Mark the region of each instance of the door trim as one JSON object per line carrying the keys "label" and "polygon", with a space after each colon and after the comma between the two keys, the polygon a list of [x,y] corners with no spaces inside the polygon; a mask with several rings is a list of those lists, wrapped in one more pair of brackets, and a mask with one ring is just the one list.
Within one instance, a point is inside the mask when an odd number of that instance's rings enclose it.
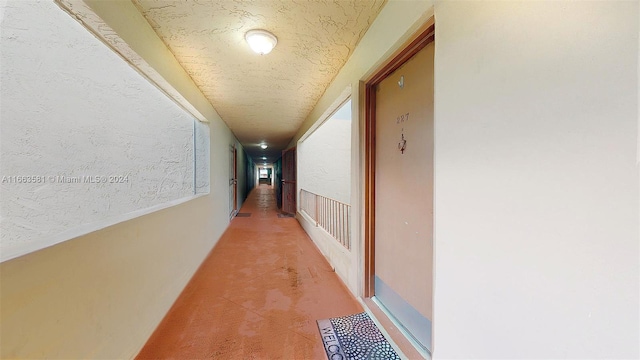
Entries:
{"label": "door trim", "polygon": [[232,158],[231,162],[232,170],[230,176],[231,176],[229,186],[230,184],[230,191],[232,192],[233,200],[233,208],[229,215],[230,220],[234,218],[238,212],[238,200],[237,177],[237,148],[235,144],[229,146],[229,150],[231,154]]}
{"label": "door trim", "polygon": [[234,144],[233,151],[233,182],[234,204],[234,217],[236,213],[237,215],[238,209],[238,179],[237,174],[238,166],[237,161],[238,155],[237,148]]}
{"label": "door trim", "polygon": [[365,166],[364,209],[364,285],[363,294],[366,299],[374,296],[375,282],[375,172],[376,166],[375,161],[376,129],[376,86],[426,46],[435,40],[435,24],[432,16],[414,36],[383,65],[365,82]]}

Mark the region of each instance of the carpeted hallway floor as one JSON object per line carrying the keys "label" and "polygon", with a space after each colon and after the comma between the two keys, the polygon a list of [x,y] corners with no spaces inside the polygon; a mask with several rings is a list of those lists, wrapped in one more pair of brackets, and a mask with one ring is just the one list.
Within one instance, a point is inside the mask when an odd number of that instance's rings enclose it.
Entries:
{"label": "carpeted hallway floor", "polygon": [[251,216],[236,217],[137,357],[143,359],[326,359],[315,320],[347,315],[363,311],[362,307],[348,291],[298,223],[295,218],[279,218],[272,186],[261,185],[252,191],[240,212]]}

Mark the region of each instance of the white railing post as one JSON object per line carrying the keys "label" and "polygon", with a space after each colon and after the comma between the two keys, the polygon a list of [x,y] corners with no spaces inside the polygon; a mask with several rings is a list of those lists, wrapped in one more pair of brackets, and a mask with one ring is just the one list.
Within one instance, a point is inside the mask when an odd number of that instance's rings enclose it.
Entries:
{"label": "white railing post", "polygon": [[319,223],[318,218],[319,218],[318,213],[319,215],[318,208],[318,195],[316,194],[314,198],[315,205],[314,218],[315,222],[316,220],[316,226],[317,228]]}

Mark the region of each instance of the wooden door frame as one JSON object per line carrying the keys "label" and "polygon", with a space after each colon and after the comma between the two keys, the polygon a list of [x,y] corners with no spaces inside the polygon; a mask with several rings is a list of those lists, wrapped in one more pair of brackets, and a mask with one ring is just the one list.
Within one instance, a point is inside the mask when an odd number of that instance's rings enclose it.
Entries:
{"label": "wooden door frame", "polygon": [[432,17],[400,49],[365,82],[365,148],[364,229],[364,282],[363,297],[368,298],[375,296],[374,286],[375,268],[375,183],[376,155],[375,151],[376,141],[376,86],[429,44],[435,40],[435,26],[434,21]]}
{"label": "wooden door frame", "polygon": [[234,201],[234,207],[233,211],[235,214],[238,210],[238,188],[237,183],[238,185],[237,170],[237,148],[234,144],[233,151],[233,181],[234,181],[233,185]]}
{"label": "wooden door frame", "polygon": [[232,157],[231,161],[232,171],[230,175],[231,176],[230,183],[230,191],[232,192],[233,200],[233,208],[229,214],[229,218],[232,219],[235,217],[238,211],[238,204],[237,171],[237,148],[235,144],[229,146],[229,150]]}

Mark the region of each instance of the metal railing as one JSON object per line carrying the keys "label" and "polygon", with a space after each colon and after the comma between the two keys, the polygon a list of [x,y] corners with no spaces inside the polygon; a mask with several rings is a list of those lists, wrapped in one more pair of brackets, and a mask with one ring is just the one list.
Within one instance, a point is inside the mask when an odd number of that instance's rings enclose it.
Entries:
{"label": "metal railing", "polygon": [[350,226],[351,220],[350,205],[340,202],[336,200],[301,189],[300,192],[300,205],[301,211],[303,211],[316,222],[316,226],[320,226],[325,230],[347,249],[350,249],[351,243],[351,235]]}

